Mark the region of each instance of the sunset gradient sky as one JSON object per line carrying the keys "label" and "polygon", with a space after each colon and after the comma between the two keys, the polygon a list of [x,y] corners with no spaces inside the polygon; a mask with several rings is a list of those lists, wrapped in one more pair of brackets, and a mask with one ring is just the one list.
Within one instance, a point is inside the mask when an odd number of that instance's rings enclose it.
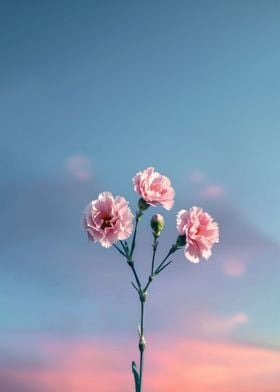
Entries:
{"label": "sunset gradient sky", "polygon": [[130,285],[131,271],[118,253],[88,243],[80,225],[81,214],[86,204],[104,190],[127,197],[134,212],[137,204],[131,181],[136,172],[151,165],[170,178],[176,191],[176,204],[170,213],[160,208],[148,210],[141,222],[135,260],[142,278],[149,272],[152,240],[148,224],[154,212],[163,214],[167,223],[159,245],[159,257],[163,256],[176,238],[175,220],[178,209],[199,205],[209,211],[220,224],[220,244],[214,247],[211,260],[195,265],[185,260],[182,253],[177,254],[176,261],[151,285],[147,305],[146,338],[148,343],[145,362],[144,392],[280,392],[280,259],[280,208],[279,154],[280,142],[280,22],[280,2],[275,0],[215,1],[160,0],[144,1],[82,0],[39,1],[0,0],[0,132],[0,183],[0,392],[129,392],[134,390],[130,364],[133,359],[138,361],[137,332],[139,312],[136,294]]}

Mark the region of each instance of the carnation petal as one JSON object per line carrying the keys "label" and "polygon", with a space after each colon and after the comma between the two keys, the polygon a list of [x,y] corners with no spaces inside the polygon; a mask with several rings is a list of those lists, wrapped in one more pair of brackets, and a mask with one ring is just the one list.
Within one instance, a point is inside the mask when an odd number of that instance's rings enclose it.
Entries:
{"label": "carnation petal", "polygon": [[128,202],[121,196],[114,197],[110,192],[102,192],[95,201],[94,200],[87,205],[84,211],[83,218],[83,225],[84,229],[87,233],[89,240],[94,242],[98,241],[104,247],[108,248],[112,246],[115,241],[127,239],[132,234],[132,223],[133,215],[128,206]]}
{"label": "carnation petal", "polygon": [[168,178],[155,171],[153,167],[149,167],[143,171],[136,174],[133,179],[134,189],[140,196],[145,202],[153,206],[160,205],[169,211],[173,207],[174,201],[174,197],[175,193]]}
{"label": "carnation petal", "polygon": [[186,258],[191,262],[194,263],[199,263],[200,260],[198,255],[194,250],[192,247],[186,246],[185,249],[184,253]]}
{"label": "carnation petal", "polygon": [[186,237],[185,257],[192,262],[197,263],[200,258],[208,259],[212,253],[212,248],[214,244],[219,242],[219,229],[218,225],[208,213],[203,211],[203,209],[199,207],[194,206],[188,210],[180,210],[177,214],[177,229],[180,235],[185,235]]}

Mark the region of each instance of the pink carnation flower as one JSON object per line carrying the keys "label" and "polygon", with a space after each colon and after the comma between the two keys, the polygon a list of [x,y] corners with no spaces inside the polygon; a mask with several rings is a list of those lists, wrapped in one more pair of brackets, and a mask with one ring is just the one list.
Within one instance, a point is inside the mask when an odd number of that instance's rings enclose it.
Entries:
{"label": "pink carnation flower", "polygon": [[198,263],[201,257],[208,259],[211,255],[211,249],[214,243],[219,243],[219,230],[218,225],[208,213],[204,212],[202,208],[197,207],[193,207],[188,210],[182,210],[177,213],[177,229],[180,235],[186,235],[185,257],[193,263]]}
{"label": "pink carnation flower", "polygon": [[122,197],[118,196],[114,198],[112,194],[108,192],[104,192],[99,195],[97,200],[90,201],[85,210],[83,219],[84,227],[88,235],[89,241],[99,241],[101,245],[107,248],[111,246],[115,242],[119,240],[125,240],[131,235],[133,228],[132,222],[133,216],[128,206],[128,202]]}
{"label": "pink carnation flower", "polygon": [[170,180],[166,177],[155,171],[153,167],[150,167],[142,172],[137,173],[133,179],[134,189],[145,201],[147,203],[153,206],[158,204],[164,207],[165,209],[170,210],[174,203],[174,197],[175,193],[173,188],[172,188]]}

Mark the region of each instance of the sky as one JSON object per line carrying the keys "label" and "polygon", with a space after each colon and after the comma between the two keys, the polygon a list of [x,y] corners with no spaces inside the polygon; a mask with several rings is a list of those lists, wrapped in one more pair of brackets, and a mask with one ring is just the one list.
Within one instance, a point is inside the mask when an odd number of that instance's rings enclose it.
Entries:
{"label": "sky", "polygon": [[220,243],[214,247],[212,258],[195,265],[185,259],[182,252],[177,254],[176,261],[153,282],[148,295],[146,319],[147,348],[145,362],[144,387],[148,392],[232,392],[275,392],[280,390],[279,280],[280,216],[279,148],[280,144],[280,50],[280,2],[271,0],[200,1],[162,0],[143,1],[81,0],[39,1],[0,0],[0,185],[0,391],[8,392],[113,392],[134,390],[130,364],[132,360],[138,361],[137,330],[139,311],[136,294],[131,285],[131,272],[123,259],[112,249],[104,249],[98,244],[89,244],[80,224],[85,205],[105,190],[129,199],[132,211],[136,209],[138,197],[133,190],[132,177],[149,166],[170,178],[176,193],[174,208],[169,212],[161,208],[149,208],[141,222],[135,260],[141,279],[145,280],[150,267],[152,237],[148,221],[155,212],[165,216],[166,226],[159,243],[158,260],[164,256],[176,238],[176,212],[198,204],[215,217],[220,227]]}

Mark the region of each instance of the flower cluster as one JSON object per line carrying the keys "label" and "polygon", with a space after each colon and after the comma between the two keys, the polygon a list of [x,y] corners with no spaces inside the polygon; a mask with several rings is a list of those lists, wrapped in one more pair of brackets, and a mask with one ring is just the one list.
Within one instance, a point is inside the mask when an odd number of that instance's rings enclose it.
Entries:
{"label": "flower cluster", "polygon": [[[129,203],[121,196],[114,197],[110,192],[102,192],[96,200],[91,201],[87,206],[83,215],[83,226],[90,241],[98,242],[106,248],[114,246],[125,259],[133,274],[132,286],[136,290],[141,306],[140,323],[138,327],[139,339],[138,345],[139,353],[139,370],[134,360],[131,365],[135,386],[135,392],[143,392],[142,386],[143,372],[143,361],[146,344],[144,333],[144,308],[147,297],[147,291],[156,276],[172,263],[170,256],[183,247],[185,256],[190,262],[197,263],[202,258],[208,259],[211,254],[213,245],[219,241],[219,232],[218,225],[209,214],[198,207],[193,207],[188,210],[182,209],[177,214],[177,228],[179,235],[161,262],[157,261],[156,254],[161,233],[165,226],[165,222],[163,216],[157,213],[151,219],[150,224],[153,236],[151,267],[149,275],[145,284],[139,277],[135,266],[134,253],[139,222],[142,216],[149,207],[161,206],[167,210],[173,208],[175,192],[168,177],[162,175],[156,171],[151,166],[143,171],[136,174],[133,179],[134,190],[141,197],[138,201],[138,209],[135,215],[135,225],[133,225],[134,217],[129,207]],[[132,235],[132,240],[130,243],[126,240]]]}
{"label": "flower cluster", "polygon": [[[92,201],[87,206],[83,215],[83,226],[87,234],[90,241],[98,241],[103,247],[109,247],[119,240],[125,240],[130,237],[133,231],[133,217],[127,201],[121,196],[114,197],[110,192],[102,192],[97,199]],[[180,210],[177,215],[177,228],[179,235],[177,242],[180,246],[184,245],[184,253],[186,258],[190,261],[196,263],[202,258],[208,259],[211,254],[213,245],[219,241],[219,230],[218,225],[209,214],[198,207],[193,207],[188,210]],[[138,204],[143,210],[151,206],[163,206],[167,211],[173,207],[175,192],[168,177],[162,175],[155,171],[153,167],[149,167],[143,171],[137,173],[133,179],[134,190],[141,198]],[[158,236],[163,228],[164,224],[163,218],[157,213],[153,218],[151,223],[154,235]]]}

